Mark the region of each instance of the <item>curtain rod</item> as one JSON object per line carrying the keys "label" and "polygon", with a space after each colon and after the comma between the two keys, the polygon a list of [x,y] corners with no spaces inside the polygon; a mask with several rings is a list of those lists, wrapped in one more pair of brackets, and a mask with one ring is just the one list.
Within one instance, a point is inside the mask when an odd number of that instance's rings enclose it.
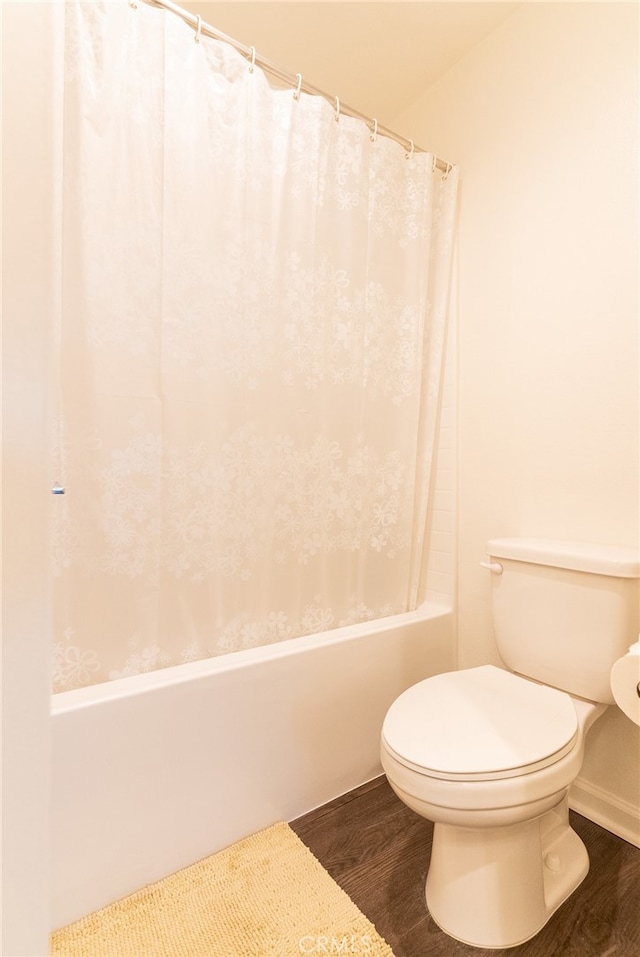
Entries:
{"label": "curtain rod", "polygon": [[[414,144],[412,140],[400,136],[391,130],[379,124],[376,119],[370,117],[341,102],[337,96],[333,96],[303,80],[300,74],[293,75],[282,70],[268,60],[257,54],[254,47],[247,47],[203,21],[201,17],[191,13],[170,0],[142,0],[149,5],[162,8],[176,15],[196,30],[197,35],[205,35],[229,44],[249,61],[294,89],[297,94],[301,91],[323,97],[342,114],[356,118],[364,122],[375,134],[379,134],[391,139],[412,152],[428,152]],[[447,175],[452,168],[451,164],[435,156],[435,167]],[[129,5],[133,7],[137,6],[137,0],[129,0]]]}

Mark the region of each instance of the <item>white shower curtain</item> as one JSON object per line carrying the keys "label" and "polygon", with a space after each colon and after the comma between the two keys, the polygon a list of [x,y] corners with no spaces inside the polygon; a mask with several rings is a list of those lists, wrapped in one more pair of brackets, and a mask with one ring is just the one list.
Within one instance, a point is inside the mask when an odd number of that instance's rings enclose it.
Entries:
{"label": "white shower curtain", "polygon": [[119,2],[63,3],[66,26],[61,231],[61,319],[57,343],[59,421],[53,476],[66,490],[54,499],[55,690],[63,690],[412,609],[418,597],[445,335],[457,173],[432,172],[432,155],[407,152],[354,118],[339,116],[325,99],[278,88],[227,44],[204,37],[196,44],[193,30],[172,13]]}

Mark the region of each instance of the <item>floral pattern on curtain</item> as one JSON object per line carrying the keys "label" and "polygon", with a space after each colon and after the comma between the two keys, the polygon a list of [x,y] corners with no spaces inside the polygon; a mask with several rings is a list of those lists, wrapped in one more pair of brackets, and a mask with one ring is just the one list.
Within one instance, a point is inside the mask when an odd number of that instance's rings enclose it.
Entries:
{"label": "floral pattern on curtain", "polygon": [[54,690],[59,691],[411,610],[417,603],[441,380],[455,208],[456,170],[444,179],[428,153],[408,156],[398,143],[372,133],[362,121],[340,115],[322,98],[279,88],[228,45],[205,37],[197,44],[192,30],[170,12],[122,3],[64,3],[66,38],[61,227],[61,318],[56,347],[59,413],[53,471],[67,493],[54,499]]}

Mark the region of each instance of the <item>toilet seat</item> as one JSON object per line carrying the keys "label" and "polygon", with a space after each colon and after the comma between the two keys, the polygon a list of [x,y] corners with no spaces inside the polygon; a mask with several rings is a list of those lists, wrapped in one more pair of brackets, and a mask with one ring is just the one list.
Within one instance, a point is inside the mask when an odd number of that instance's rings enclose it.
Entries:
{"label": "toilet seat", "polygon": [[571,697],[564,692],[523,678],[491,665],[437,675],[420,682],[407,690],[393,703],[386,716],[382,733],[384,746],[402,765],[425,776],[452,781],[485,781],[524,775],[554,764],[572,750],[578,735],[578,719]]}

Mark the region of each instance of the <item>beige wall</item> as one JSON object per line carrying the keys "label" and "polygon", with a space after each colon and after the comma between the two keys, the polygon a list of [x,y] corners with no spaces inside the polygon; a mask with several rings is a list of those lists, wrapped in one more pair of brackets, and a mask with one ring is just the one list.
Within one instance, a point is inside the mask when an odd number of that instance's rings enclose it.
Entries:
{"label": "beige wall", "polygon": [[[478,567],[488,537],[504,535],[545,536],[637,546],[639,529],[638,424],[638,7],[629,3],[529,3],[520,8],[396,120],[395,129],[461,166],[459,262],[459,544],[459,654],[461,667],[498,660],[492,634],[487,573]],[[637,817],[640,778],[638,729],[613,708],[593,730],[581,779],[587,801],[611,806],[599,816]]]}
{"label": "beige wall", "polygon": [[29,957],[48,953],[50,877],[49,862],[50,742],[49,738],[50,634],[48,590],[50,567],[47,535],[51,485],[55,479],[47,468],[49,345],[55,299],[53,236],[54,191],[51,160],[55,131],[53,65],[60,37],[53,3],[3,3],[2,7],[3,73],[2,161],[3,240],[2,342],[3,401],[2,458],[2,860],[2,954]]}

